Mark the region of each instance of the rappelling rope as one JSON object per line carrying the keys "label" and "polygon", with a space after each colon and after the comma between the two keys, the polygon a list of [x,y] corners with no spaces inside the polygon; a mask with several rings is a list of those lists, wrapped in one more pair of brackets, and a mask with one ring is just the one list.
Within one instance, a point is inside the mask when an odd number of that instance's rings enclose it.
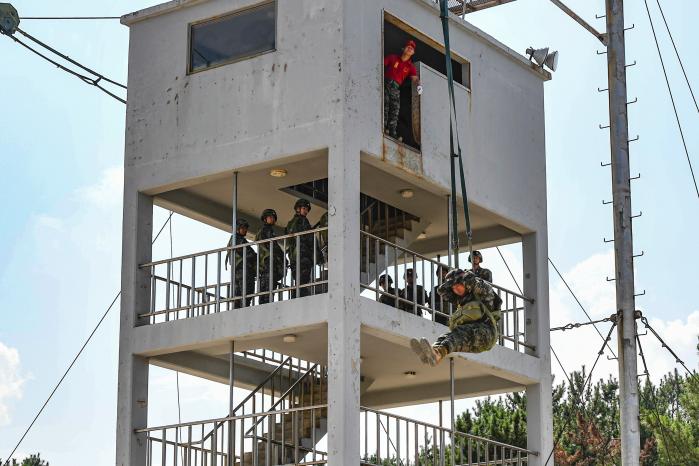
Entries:
{"label": "rappelling rope", "polygon": [[473,251],[472,236],[472,230],[470,218],[462,154],[460,143],[454,91],[454,85],[449,35],[449,12],[447,0],[440,0],[440,17],[442,22],[446,62],[446,68],[450,105],[450,157],[451,179],[451,203],[452,221],[450,227],[452,231],[452,252],[454,256],[454,263],[457,269],[459,265],[458,254],[459,256],[458,223],[456,204],[456,160],[458,159],[460,178],[461,195],[462,195],[469,253],[470,258]]}

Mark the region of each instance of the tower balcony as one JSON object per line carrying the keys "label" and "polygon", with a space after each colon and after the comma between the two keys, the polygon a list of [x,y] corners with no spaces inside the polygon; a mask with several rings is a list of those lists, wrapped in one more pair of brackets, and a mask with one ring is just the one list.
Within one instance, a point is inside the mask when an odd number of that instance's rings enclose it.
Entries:
{"label": "tower balcony", "polygon": [[[138,313],[139,325],[157,325],[165,322],[197,318],[243,308],[253,309],[257,307],[326,293],[328,281],[327,256],[333,252],[327,249],[327,226],[305,232],[293,234],[161,260],[141,265],[140,269],[150,277],[150,307]],[[363,230],[358,248],[361,258],[360,275],[361,296],[421,319],[432,321],[435,325],[447,325],[454,307],[442,300],[436,290],[442,282],[442,270],[449,269],[449,265],[435,258],[430,258]],[[498,344],[519,352],[535,349],[527,342],[526,327],[526,305],[533,303],[532,299],[494,283],[493,287],[503,301]],[[301,257],[301,243],[312,244],[310,257]],[[378,280],[382,276],[395,283],[396,287],[381,287]],[[275,263],[284,272],[276,277],[263,271],[272,269]],[[377,229],[398,228],[383,221]],[[271,251],[265,260],[261,261],[259,252],[263,250]],[[406,271],[411,269],[414,280],[408,282]],[[306,277],[302,276],[304,267],[306,263]],[[240,261],[238,266],[228,265]]]}

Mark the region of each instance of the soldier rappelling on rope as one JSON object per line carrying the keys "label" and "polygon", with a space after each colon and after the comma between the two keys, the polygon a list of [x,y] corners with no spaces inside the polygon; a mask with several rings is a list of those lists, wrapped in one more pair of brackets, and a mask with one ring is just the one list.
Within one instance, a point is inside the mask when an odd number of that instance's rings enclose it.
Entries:
{"label": "soldier rappelling on rope", "polygon": [[470,270],[455,269],[448,273],[438,292],[446,302],[452,303],[456,308],[449,321],[450,331],[442,335],[432,344],[425,338],[411,340],[411,347],[423,363],[435,366],[441,362],[448,354],[455,352],[463,352],[478,353],[490,350],[495,344],[498,338],[498,325],[502,300],[495,292],[490,284],[477,276]]}

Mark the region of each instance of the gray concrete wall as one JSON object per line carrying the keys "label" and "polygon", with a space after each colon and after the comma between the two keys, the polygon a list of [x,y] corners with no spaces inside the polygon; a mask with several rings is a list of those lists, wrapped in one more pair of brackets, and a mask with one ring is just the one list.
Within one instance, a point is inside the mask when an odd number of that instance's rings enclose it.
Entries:
{"label": "gray concrete wall", "polygon": [[337,129],[336,120],[341,109],[340,84],[342,55],[341,36],[342,17],[330,1],[304,0],[278,0],[276,51],[245,60],[187,75],[188,39],[188,24],[259,3],[253,0],[212,0],[205,2],[178,2],[192,5],[172,9],[169,13],[131,24],[125,165],[127,177],[135,178],[139,189],[146,190],[298,153],[329,146]]}

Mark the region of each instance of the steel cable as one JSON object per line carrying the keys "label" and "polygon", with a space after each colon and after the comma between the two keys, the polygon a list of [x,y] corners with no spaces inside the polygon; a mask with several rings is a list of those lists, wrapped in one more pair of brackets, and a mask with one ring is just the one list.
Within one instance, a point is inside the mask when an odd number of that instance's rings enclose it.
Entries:
{"label": "steel cable", "polygon": [[693,168],[686,141],[673,94],[662,54],[660,48],[657,36],[647,0],[644,0],[645,5],[654,40],[660,61],[666,84],[668,90],[676,120],[687,160],[697,196],[699,199],[699,189]]}
{"label": "steel cable", "polygon": [[673,36],[670,29],[662,7],[659,0],[655,0],[657,4],[670,39],[672,44],[679,63],[686,81],[688,87],[696,108],[699,113],[699,107],[687,74],[682,60],[680,56]]}
{"label": "steel cable", "polygon": [[[78,359],[107,316],[123,292],[119,291],[114,298],[111,303],[98,322],[70,364],[61,377],[40,409],[24,432],[20,439],[15,446],[12,451],[8,456],[3,466],[9,466],[12,456],[13,456],[22,442],[46,407]],[[173,213],[171,212],[165,223],[151,242],[154,243],[171,220]]]}

